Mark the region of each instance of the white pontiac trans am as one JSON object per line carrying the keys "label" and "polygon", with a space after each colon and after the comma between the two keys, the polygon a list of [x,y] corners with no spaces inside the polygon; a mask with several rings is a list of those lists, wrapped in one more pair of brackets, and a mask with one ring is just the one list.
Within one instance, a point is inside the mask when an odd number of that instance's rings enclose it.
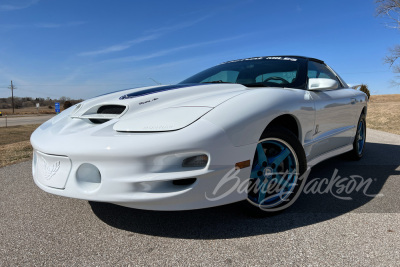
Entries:
{"label": "white pontiac trans am", "polygon": [[363,93],[349,88],[342,78],[321,60],[297,56],[275,56],[250,58],[226,62],[201,72],[176,85],[158,86],[130,89],[96,97],[75,105],[41,125],[31,136],[31,142],[34,149],[33,170],[34,181],[42,190],[57,195],[88,200],[113,203],[128,207],[152,210],[182,210],[203,208],[231,203],[247,199],[249,203],[249,209],[256,207],[266,210],[277,210],[285,208],[301,189],[302,175],[314,165],[328,158],[345,153],[354,159],[360,159],[363,154],[366,136],[367,96]]}

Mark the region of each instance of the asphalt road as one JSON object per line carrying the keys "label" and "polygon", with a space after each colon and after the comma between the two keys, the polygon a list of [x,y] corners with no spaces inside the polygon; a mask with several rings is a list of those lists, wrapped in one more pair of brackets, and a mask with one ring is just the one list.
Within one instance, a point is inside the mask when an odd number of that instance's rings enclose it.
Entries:
{"label": "asphalt road", "polygon": [[400,136],[368,129],[368,140],[364,159],[355,163],[339,157],[324,162],[314,168],[309,178],[309,182],[316,178],[330,178],[336,168],[341,176],[359,175],[365,179],[371,178],[371,184],[365,194],[384,194],[380,197],[365,196],[362,190],[349,195],[353,200],[341,200],[331,194],[303,194],[290,209],[274,217],[260,218],[249,217],[243,210],[244,202],[205,210],[174,212],[160,212],[136,210],[103,203],[96,203],[59,197],[45,193],[36,187],[31,178],[31,163],[27,162],[6,167],[0,169],[0,265],[163,265],[225,265],[286,266],[290,265],[383,266],[398,266],[400,261],[400,154]]}
{"label": "asphalt road", "polygon": [[[48,120],[54,116],[56,115],[37,115],[35,116],[8,116],[7,119],[7,126],[27,125],[30,124],[40,124]],[[6,118],[4,115],[0,117],[0,127],[5,127],[6,125]]]}

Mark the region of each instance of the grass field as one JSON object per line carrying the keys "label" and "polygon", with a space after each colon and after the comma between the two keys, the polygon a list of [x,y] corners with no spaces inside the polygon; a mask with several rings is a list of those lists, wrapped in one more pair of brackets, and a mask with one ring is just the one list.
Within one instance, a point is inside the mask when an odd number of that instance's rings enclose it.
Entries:
{"label": "grass field", "polygon": [[[32,148],[29,141],[31,133],[40,125],[22,125],[24,126],[0,127],[0,167],[21,162],[32,158]],[[370,128],[397,134],[400,134],[400,94],[394,95],[380,95],[372,96],[368,105],[367,126]],[[37,110],[33,108],[27,108],[18,110],[19,114],[31,114]],[[54,110],[50,110],[53,114]]]}
{"label": "grass field", "polygon": [[367,127],[400,135],[400,94],[396,94],[392,95],[381,95],[371,96],[370,102],[368,104]]}
{"label": "grass field", "polygon": [[29,140],[31,133],[40,125],[23,125],[21,126],[15,126],[6,128],[1,126],[0,131],[0,167],[21,162],[30,159],[32,156],[32,148]]}
{"label": "grass field", "polygon": [[[29,107],[27,108],[14,109],[14,115],[26,115],[45,114],[55,114],[55,110],[53,106],[52,110],[47,107],[41,107],[38,109],[35,107]],[[0,109],[0,112],[2,112],[3,116],[6,115],[12,115],[12,109]]]}

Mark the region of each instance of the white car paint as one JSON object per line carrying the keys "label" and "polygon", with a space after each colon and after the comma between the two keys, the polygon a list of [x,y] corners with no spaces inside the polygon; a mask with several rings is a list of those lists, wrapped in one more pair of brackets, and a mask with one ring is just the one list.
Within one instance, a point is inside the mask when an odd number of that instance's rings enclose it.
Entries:
{"label": "white car paint", "polygon": [[[262,132],[271,121],[281,115],[288,114],[296,120],[299,130],[299,141],[304,146],[309,167],[325,159],[351,150],[359,116],[367,104],[366,94],[355,90],[343,88],[339,89],[308,90],[285,88],[251,88],[238,84],[203,84],[131,98],[120,97],[158,87],[139,88],[109,94],[90,99],[68,109],[42,125],[32,134],[31,141],[34,149],[33,172],[34,182],[44,191],[58,195],[88,200],[109,202],[129,207],[154,210],[176,210],[193,209],[216,206],[246,199],[246,194],[235,192],[220,200],[211,202],[206,199],[206,194],[211,194],[222,177],[232,169],[236,163],[253,159],[255,149]],[[182,161],[186,158],[205,153],[209,158],[208,166],[200,168],[182,168]],[[95,114],[99,107],[104,105],[123,105],[127,108],[120,114]],[[171,181],[196,177],[196,183],[185,186],[174,186]],[[70,168],[62,163],[63,172],[56,171],[59,158],[70,161]],[[249,177],[251,168],[245,168],[237,175],[243,181]],[[82,166],[81,172],[90,173],[92,180],[79,179],[78,169]],[[89,119],[110,119],[100,124],[91,123]],[[42,173],[50,173],[52,179],[46,179]]]}

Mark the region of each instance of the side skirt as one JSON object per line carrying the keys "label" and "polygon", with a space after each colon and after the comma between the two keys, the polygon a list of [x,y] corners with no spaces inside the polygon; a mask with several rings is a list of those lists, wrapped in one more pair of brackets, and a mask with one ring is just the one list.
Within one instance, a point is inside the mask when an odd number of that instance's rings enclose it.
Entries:
{"label": "side skirt", "polygon": [[325,153],[314,158],[307,163],[308,168],[309,167],[312,167],[325,160],[330,158],[347,152],[352,150],[353,148],[353,144],[350,144],[339,148]]}

